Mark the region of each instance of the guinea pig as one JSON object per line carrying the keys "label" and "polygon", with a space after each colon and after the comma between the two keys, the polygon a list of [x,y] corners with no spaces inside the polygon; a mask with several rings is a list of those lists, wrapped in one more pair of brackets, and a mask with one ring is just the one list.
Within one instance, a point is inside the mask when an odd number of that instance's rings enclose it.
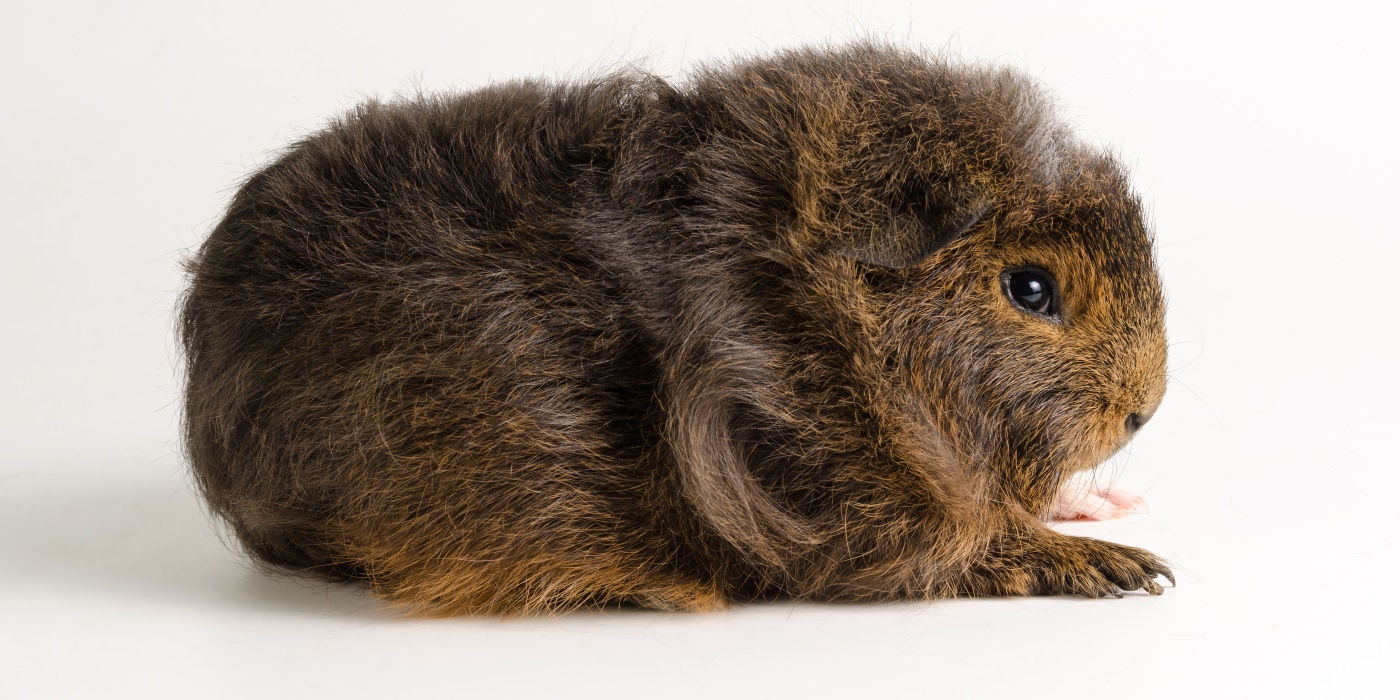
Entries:
{"label": "guinea pig", "polygon": [[965,65],[897,47],[869,44],[788,51],[699,69],[677,84],[633,70],[573,83],[516,80],[460,94],[364,103],[289,148],[242,183],[222,219],[191,259],[178,322],[186,373],[183,439],[202,496],[265,568],[360,582],[413,613],[512,615],[624,604],[699,611],[738,601],[931,599],[954,596],[1159,594],[1170,569],[1147,550],[1056,532],[1045,523],[1063,483],[1119,450],[1155,412],[1165,390],[1164,300],[1140,200],[1112,155],[1076,140],[1040,86],[1013,70]]}

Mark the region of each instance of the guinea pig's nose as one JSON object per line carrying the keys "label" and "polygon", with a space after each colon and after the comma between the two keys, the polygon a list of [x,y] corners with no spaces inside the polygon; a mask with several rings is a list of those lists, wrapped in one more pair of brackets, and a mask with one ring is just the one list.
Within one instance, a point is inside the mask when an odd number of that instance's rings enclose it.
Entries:
{"label": "guinea pig's nose", "polygon": [[1151,414],[1145,417],[1138,413],[1130,413],[1125,420],[1125,426],[1129,434],[1135,433],[1151,419]]}

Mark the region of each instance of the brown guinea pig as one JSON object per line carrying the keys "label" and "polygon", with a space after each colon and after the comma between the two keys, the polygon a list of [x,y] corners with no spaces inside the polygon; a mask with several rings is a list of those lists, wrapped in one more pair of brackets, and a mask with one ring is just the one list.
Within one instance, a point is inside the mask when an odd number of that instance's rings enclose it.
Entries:
{"label": "brown guinea pig", "polygon": [[1148,551],[1054,532],[1043,522],[1064,480],[1113,454],[1152,415],[1165,389],[1164,303],[1142,210],[1119,163],[1073,138],[1034,83],[1011,70],[968,67],[887,46],[799,50],[698,71],[679,86],[633,72],[570,85],[521,80],[459,95],[360,105],[250,177],[192,261],[179,323],[187,367],[185,447],[204,496],[254,558],[274,568],[366,582],[376,593],[422,614],[516,614],[625,603],[693,611],[751,599],[872,600],[996,595],[1160,593],[1170,570]]}

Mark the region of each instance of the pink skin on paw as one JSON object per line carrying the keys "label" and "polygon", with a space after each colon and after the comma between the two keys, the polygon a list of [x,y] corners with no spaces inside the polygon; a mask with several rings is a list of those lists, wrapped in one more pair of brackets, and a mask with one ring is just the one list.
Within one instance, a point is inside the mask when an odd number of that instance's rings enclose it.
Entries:
{"label": "pink skin on paw", "polygon": [[1136,493],[1120,488],[1101,488],[1082,483],[1070,483],[1060,490],[1051,512],[1051,518],[1058,520],[1074,520],[1097,521],[1121,518],[1131,513],[1146,510],[1146,501]]}

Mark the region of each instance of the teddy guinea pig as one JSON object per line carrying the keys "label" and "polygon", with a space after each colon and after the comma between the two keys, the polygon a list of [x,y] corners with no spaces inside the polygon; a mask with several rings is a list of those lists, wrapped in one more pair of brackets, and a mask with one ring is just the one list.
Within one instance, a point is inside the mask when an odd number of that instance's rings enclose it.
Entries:
{"label": "teddy guinea pig", "polygon": [[795,50],[698,70],[678,85],[635,71],[569,84],[517,80],[461,94],[362,104],[246,179],[215,229],[190,260],[178,325],[185,359],[184,444],[202,495],[251,556],[268,568],[356,582],[418,614],[519,614],[618,604],[695,611],[753,599],[878,600],[963,596],[1159,594],[1170,569],[1149,551],[1055,532],[1045,524],[1063,484],[1122,447],[1156,410],[1165,389],[1164,300],[1140,203],[1114,158],[1075,139],[1034,82],[1010,70],[965,66],[890,46],[860,44],[842,48]]}

